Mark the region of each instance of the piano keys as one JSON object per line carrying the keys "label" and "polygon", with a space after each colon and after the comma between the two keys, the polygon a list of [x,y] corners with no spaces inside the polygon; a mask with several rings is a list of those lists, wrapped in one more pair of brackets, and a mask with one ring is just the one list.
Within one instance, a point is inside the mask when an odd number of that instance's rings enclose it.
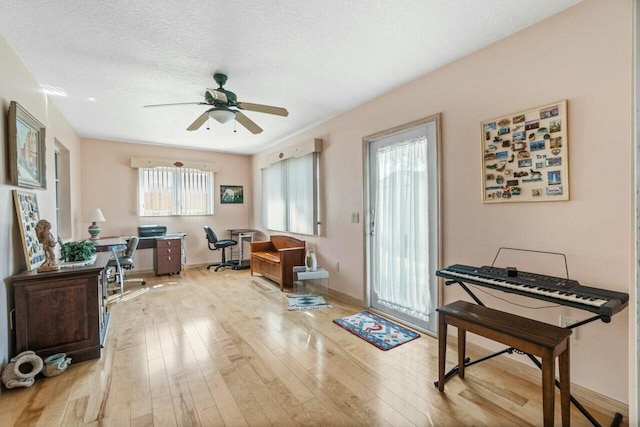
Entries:
{"label": "piano keys", "polygon": [[478,267],[456,264],[436,271],[436,275],[454,282],[463,282],[547,301],[584,310],[598,314],[604,322],[609,322],[611,316],[625,308],[628,304],[629,294],[580,285],[579,281],[527,272],[509,272],[504,268],[486,266]]}

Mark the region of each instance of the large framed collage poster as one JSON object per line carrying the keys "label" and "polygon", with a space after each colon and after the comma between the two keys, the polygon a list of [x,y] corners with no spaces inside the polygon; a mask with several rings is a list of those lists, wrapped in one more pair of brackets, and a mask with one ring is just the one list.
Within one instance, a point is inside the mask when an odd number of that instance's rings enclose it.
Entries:
{"label": "large framed collage poster", "polygon": [[482,195],[483,203],[555,201],[569,200],[568,146],[567,133],[567,101],[563,100],[558,102],[533,109],[481,122],[482,146],[482,182],[483,186]]}

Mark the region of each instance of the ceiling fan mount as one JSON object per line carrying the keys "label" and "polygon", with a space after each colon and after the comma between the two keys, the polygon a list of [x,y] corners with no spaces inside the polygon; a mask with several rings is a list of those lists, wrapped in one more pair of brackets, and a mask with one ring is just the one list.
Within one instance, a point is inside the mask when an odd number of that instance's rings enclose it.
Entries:
{"label": "ceiling fan mount", "polygon": [[220,73],[215,73],[213,76],[213,77],[215,81],[220,87],[221,89],[226,83],[228,78],[227,75]]}
{"label": "ceiling fan mount", "polygon": [[282,116],[284,117],[288,116],[288,111],[284,108],[252,103],[238,102],[236,94],[223,88],[226,83],[228,78],[226,74],[218,73],[213,74],[214,81],[220,86],[216,89],[207,89],[204,94],[205,102],[192,102],[165,104],[146,105],[143,107],[153,107],[183,105],[205,105],[213,107],[202,113],[186,130],[193,131],[199,129],[210,117],[221,123],[225,123],[233,118],[253,134],[261,133],[262,129],[239,110],[243,110],[252,111]]}

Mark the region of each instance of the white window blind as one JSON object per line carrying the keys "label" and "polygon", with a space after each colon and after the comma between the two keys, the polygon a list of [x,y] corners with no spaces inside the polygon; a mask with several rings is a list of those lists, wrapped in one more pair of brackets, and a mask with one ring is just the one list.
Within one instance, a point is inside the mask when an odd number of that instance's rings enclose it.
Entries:
{"label": "white window blind", "polygon": [[318,191],[318,153],[311,153],[300,157],[295,157],[274,163],[262,170],[263,214],[264,227],[270,230],[283,231],[301,234],[318,235],[319,202]]}
{"label": "white window blind", "polygon": [[207,215],[213,214],[213,173],[209,171],[202,171],[198,169],[171,167],[156,167],[152,168],[139,168],[139,208],[140,216]]}

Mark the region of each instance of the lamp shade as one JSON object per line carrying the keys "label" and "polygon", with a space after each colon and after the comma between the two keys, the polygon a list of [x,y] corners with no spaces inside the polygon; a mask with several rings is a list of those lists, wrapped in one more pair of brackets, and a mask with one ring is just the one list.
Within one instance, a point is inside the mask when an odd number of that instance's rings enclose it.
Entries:
{"label": "lamp shade", "polygon": [[89,221],[94,222],[105,222],[106,220],[100,208],[94,208],[90,213]]}
{"label": "lamp shade", "polygon": [[230,110],[222,109],[214,109],[216,110],[209,111],[208,115],[219,123],[224,124],[234,119],[236,113]]}

